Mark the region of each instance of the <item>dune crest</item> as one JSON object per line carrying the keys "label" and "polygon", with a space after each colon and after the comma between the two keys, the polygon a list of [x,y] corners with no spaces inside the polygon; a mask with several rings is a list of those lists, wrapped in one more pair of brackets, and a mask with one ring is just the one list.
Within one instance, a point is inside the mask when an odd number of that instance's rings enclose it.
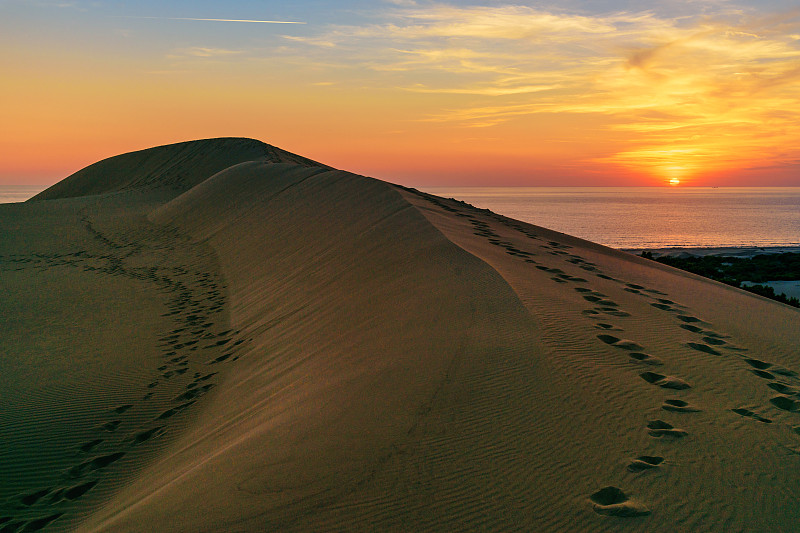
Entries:
{"label": "dune crest", "polygon": [[[11,296],[4,304],[28,310],[3,326],[6,339],[34,333],[8,350],[0,375],[16,375],[16,403],[0,412],[4,420],[14,417],[11,460],[1,463],[23,481],[0,492],[0,525],[34,530],[141,531],[143,523],[157,531],[494,530],[563,531],[792,530],[800,515],[794,497],[800,355],[799,311],[668,267],[450,200],[320,165],[254,140],[222,139],[184,143],[111,158],[76,173],[29,203],[0,208],[0,220],[17,231],[0,236],[1,273]],[[23,445],[41,447],[40,458],[26,456]],[[57,411],[70,427],[46,424]],[[51,365],[61,372],[30,371]],[[49,327],[35,326],[44,312]]]}
{"label": "dune crest", "polygon": [[253,160],[273,162],[286,162],[304,166],[325,166],[256,140],[243,138],[221,138],[184,142],[137,151],[111,157],[84,168],[33,197],[30,201],[78,197],[137,189],[156,189],[173,191],[178,194],[191,188],[217,172],[239,163]]}

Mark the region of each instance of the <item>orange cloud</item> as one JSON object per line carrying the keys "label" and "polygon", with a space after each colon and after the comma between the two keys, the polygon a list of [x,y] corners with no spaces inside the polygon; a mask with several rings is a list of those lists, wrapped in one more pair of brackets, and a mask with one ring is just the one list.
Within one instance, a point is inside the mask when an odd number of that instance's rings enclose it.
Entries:
{"label": "orange cloud", "polygon": [[[535,128],[541,116],[557,114],[567,121],[581,122],[586,115],[605,116],[605,126],[596,133],[609,152],[590,161],[621,166],[665,180],[678,177],[682,179],[721,169],[747,167],[760,162],[780,160],[787,146],[800,146],[800,134],[795,126],[800,120],[800,19],[797,12],[767,18],[728,13],[716,21],[704,16],[695,20],[660,18],[651,13],[636,14],[622,13],[594,17],[552,13],[520,6],[464,8],[438,5],[427,8],[414,7],[396,12],[393,23],[369,27],[341,28],[318,39],[337,47],[369,42],[373,52],[363,64],[370,69],[400,73],[394,81],[414,81],[399,89],[416,92],[476,96],[471,101],[443,106],[418,119],[424,121],[499,128],[509,121],[522,121]],[[614,132],[627,132],[624,140]]]}

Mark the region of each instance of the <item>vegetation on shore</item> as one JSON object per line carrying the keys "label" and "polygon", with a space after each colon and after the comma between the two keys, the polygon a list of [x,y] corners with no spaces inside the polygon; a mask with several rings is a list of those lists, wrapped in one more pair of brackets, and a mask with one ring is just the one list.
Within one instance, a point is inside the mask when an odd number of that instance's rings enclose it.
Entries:
{"label": "vegetation on shore", "polygon": [[[644,251],[640,256],[684,270],[752,292],[795,307],[800,307],[800,300],[795,297],[788,297],[783,294],[776,294],[772,287],[760,284],[772,281],[787,281],[800,280],[800,253],[786,253],[757,255],[750,258],[719,256],[700,256],[678,257],[667,256],[653,257],[652,252]],[[744,281],[755,284],[748,286],[741,286]]]}

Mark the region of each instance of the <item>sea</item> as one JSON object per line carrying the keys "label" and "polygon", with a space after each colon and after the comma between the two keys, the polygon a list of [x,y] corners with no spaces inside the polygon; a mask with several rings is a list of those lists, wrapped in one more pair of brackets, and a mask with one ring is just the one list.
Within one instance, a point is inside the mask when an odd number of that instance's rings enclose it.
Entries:
{"label": "sea", "polygon": [[12,185],[6,185],[0,184],[0,203],[9,203],[25,201],[43,190],[46,187],[40,186]]}
{"label": "sea", "polygon": [[[619,249],[636,250],[683,247],[690,248],[755,247],[800,247],[800,188],[754,187],[742,188],[658,187],[422,187],[424,191],[440,196],[462,200],[477,207],[489,209],[497,213]],[[0,185],[0,203],[24,201],[41,191],[42,187]]]}
{"label": "sea", "polygon": [[785,188],[769,187],[728,188],[724,187],[557,187],[429,187],[420,189],[442,197],[454,198],[503,215],[619,249],[636,250],[669,248],[786,247],[800,247],[800,187]]}

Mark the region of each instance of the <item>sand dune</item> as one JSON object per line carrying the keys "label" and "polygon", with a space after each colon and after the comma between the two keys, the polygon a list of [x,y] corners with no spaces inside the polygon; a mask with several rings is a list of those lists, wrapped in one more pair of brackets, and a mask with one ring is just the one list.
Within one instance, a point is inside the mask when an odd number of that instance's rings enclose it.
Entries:
{"label": "sand dune", "polygon": [[35,196],[32,201],[85,196],[131,190],[151,189],[184,192],[216,173],[241,162],[249,161],[288,162],[303,166],[325,166],[308,159],[290,153],[256,140],[239,138],[224,138],[178,143],[115,156],[95,163],[79,171]]}
{"label": "sand dune", "polygon": [[794,531],[799,517],[796,468],[800,457],[800,330],[795,309],[637,257],[448,200],[327,167],[249,139],[222,139],[179,144],[112,158],[76,173],[26,204],[0,205],[0,272],[3,286],[0,437],[6,445],[1,460],[0,530],[153,531],[405,531],[428,530],[625,531]]}

